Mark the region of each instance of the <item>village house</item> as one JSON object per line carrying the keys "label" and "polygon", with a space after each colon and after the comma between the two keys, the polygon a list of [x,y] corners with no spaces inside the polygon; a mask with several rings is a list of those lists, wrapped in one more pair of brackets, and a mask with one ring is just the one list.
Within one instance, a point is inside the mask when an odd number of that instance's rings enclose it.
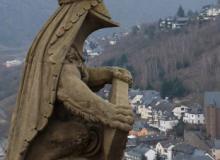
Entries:
{"label": "village house", "polygon": [[203,7],[200,13],[198,18],[200,21],[201,22],[213,20],[215,20],[216,17],[220,15],[220,8],[217,6],[211,5],[207,5]]}
{"label": "village house", "polygon": [[140,137],[147,136],[149,133],[147,129],[145,128],[143,128],[138,131],[132,130],[129,132],[129,136],[130,135],[137,137]]}
{"label": "village house", "polygon": [[198,104],[193,105],[195,106],[191,106],[189,110],[184,114],[183,121],[186,123],[194,125],[199,125],[204,124],[205,118],[202,107]]}
{"label": "village house", "polygon": [[172,160],[214,160],[208,153],[202,150],[196,148],[188,144],[182,143],[178,143],[180,144],[176,144],[174,148],[173,146],[172,153],[173,151],[172,156]]}
{"label": "village house", "polygon": [[177,125],[178,121],[176,117],[174,116],[172,112],[173,108],[171,103],[167,100],[158,100],[160,101],[155,101],[151,104],[152,110],[152,120],[150,120],[148,121],[149,125],[153,127],[158,129],[163,132],[169,132],[167,131],[171,130]]}
{"label": "village house", "polygon": [[207,5],[203,7],[200,13],[201,15],[210,17],[214,17],[219,15],[220,13],[220,8],[217,6],[211,5]]}
{"label": "village house", "polygon": [[175,107],[172,112],[173,112],[174,116],[175,116],[179,119],[181,119],[181,116],[182,118],[187,111],[188,113],[189,107],[185,106],[186,105],[182,105],[179,107]]}
{"label": "village house", "polygon": [[187,17],[176,17],[173,22],[172,25],[172,30],[180,29],[187,25],[188,25],[189,21],[189,18]]}
{"label": "village house", "polygon": [[85,41],[84,49],[83,50],[85,57],[86,60],[88,60],[93,58],[102,54],[103,50],[99,44],[98,44],[96,39],[94,39],[90,38],[90,39]]}
{"label": "village house", "polygon": [[139,116],[143,119],[148,119],[151,114],[151,109],[149,107],[150,104],[154,101],[160,100],[161,99],[160,94],[159,92],[151,90],[141,91],[134,90],[129,93],[129,95],[130,103],[133,109],[134,108],[135,108],[136,114],[141,115]]}
{"label": "village house", "polygon": [[147,129],[147,125],[145,124],[141,121],[137,120],[133,125],[133,127],[131,131],[129,132],[129,136],[140,137],[146,136],[151,133],[151,131]]}
{"label": "village house", "polygon": [[7,68],[15,67],[18,66],[22,65],[23,61],[15,59],[14,60],[10,60],[6,61],[3,65]]}
{"label": "village house", "polygon": [[109,43],[111,45],[116,45],[117,43],[118,42],[114,40],[110,40]]}
{"label": "village house", "polygon": [[164,20],[160,20],[159,22],[159,26],[160,30],[164,31],[169,30],[175,30],[180,29],[187,25],[188,25],[189,21],[189,18],[187,17],[170,17],[166,18]]}
{"label": "village house", "polygon": [[156,156],[156,151],[155,151],[149,147],[150,146],[143,144],[141,144],[136,147],[130,150],[126,150],[124,154],[124,158],[127,160],[147,160],[145,159],[150,160],[155,160]]}
{"label": "village house", "polygon": [[171,30],[173,25],[174,19],[171,17],[169,17],[163,20],[160,20],[159,22],[159,26],[160,30],[164,31],[165,30]]}
{"label": "village house", "polygon": [[128,136],[128,139],[126,145],[126,149],[131,149],[136,147],[137,145],[137,138],[134,136]]}
{"label": "village house", "polygon": [[155,160],[156,158],[156,154],[157,154],[155,150],[151,149],[149,149],[145,154],[145,160]]}
{"label": "village house", "polygon": [[172,115],[168,116],[165,117],[160,119],[159,122],[159,128],[158,128],[160,131],[167,132],[171,130],[178,124],[178,120]]}
{"label": "village house", "polygon": [[145,105],[141,105],[140,107],[139,105],[139,113],[141,117],[141,118],[147,120],[150,124],[152,121],[153,115],[152,114],[153,110],[152,112],[152,107],[150,106],[146,107]]}
{"label": "village house", "polygon": [[174,147],[176,142],[169,140],[165,141],[162,141],[157,144],[156,147],[155,146],[157,153],[161,156],[159,157],[163,157],[163,158],[168,160],[172,160],[172,150]]}
{"label": "village house", "polygon": [[141,143],[145,144],[148,144],[150,146],[155,146],[158,142],[167,140],[168,138],[166,135],[162,134],[153,134],[155,135],[150,135],[145,137],[141,137],[137,138],[138,145],[139,144],[143,144]]}
{"label": "village house", "polygon": [[197,18],[193,20],[191,17],[170,17],[163,19],[159,20],[159,27],[161,31],[164,31],[177,30],[181,29],[186,26],[193,21],[204,22],[217,19],[215,18],[220,15],[220,10],[219,6],[211,5],[206,5],[208,6],[204,6],[200,12]]}

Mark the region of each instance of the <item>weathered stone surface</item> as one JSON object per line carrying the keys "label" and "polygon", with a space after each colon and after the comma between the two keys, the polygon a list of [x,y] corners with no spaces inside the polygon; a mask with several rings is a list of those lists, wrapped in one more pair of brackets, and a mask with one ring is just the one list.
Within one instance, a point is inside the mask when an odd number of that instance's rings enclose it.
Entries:
{"label": "weathered stone surface", "polygon": [[[80,160],[116,160],[121,158],[127,137],[127,131],[129,131],[133,122],[133,117],[131,109],[128,103],[128,87],[132,80],[130,73],[124,69],[115,67],[111,68],[106,67],[100,68],[89,68],[85,66],[82,54],[84,41],[92,32],[101,28],[118,26],[111,19],[102,1],[98,0],[59,0],[60,6],[55,13],[44,26],[33,42],[26,59],[24,72],[17,100],[17,105],[12,118],[7,155],[7,160],[59,160],[63,159]],[[94,93],[105,85],[113,83],[112,95],[109,103]]]}

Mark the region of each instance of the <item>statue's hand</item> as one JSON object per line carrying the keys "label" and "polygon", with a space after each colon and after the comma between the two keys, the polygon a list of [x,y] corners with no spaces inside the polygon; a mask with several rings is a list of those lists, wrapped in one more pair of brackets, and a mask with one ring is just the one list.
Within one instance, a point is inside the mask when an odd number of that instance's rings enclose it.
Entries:
{"label": "statue's hand", "polygon": [[129,86],[132,86],[133,82],[132,76],[130,72],[126,69],[118,67],[113,67],[112,70],[113,74],[113,78],[115,78],[123,81],[129,84]]}
{"label": "statue's hand", "polygon": [[122,106],[118,105],[120,106],[115,106],[113,110],[111,111],[113,112],[107,112],[106,119],[108,116],[108,120],[106,120],[106,124],[113,128],[115,128],[125,131],[130,131],[132,128],[132,126],[134,122],[134,118],[133,113],[130,106]]}

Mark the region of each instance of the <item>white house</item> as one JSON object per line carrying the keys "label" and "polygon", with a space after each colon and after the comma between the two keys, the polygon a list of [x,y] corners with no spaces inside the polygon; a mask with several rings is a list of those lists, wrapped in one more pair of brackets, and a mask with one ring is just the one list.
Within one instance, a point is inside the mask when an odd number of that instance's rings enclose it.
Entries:
{"label": "white house", "polygon": [[112,45],[116,45],[117,41],[112,40],[108,42],[110,43],[108,44]]}
{"label": "white house", "polygon": [[142,115],[141,114],[143,111],[144,113],[145,105],[143,105],[139,104],[141,105],[136,104],[134,105],[133,103],[132,108],[136,108],[136,112],[138,115]]}
{"label": "white house", "polygon": [[131,104],[135,104],[143,102],[142,101],[143,95],[137,95],[131,100]]}
{"label": "white house", "polygon": [[219,14],[220,16],[220,8],[215,6],[207,5],[209,6],[204,6],[201,12],[200,13],[199,19],[202,20],[206,21],[211,20],[215,20],[215,16],[216,18]]}
{"label": "white house", "polygon": [[141,94],[137,95],[132,99],[131,98],[130,103],[132,107],[132,108],[136,108],[136,113],[140,115],[143,111],[145,107],[146,106],[142,104],[142,101],[143,95],[139,95]]}
{"label": "white house", "polygon": [[166,157],[167,160],[172,160],[172,149],[173,149],[175,144],[173,143],[175,142],[172,142],[168,140],[169,141],[166,141],[158,142],[156,146],[156,152],[159,153],[160,156]]}
{"label": "white house", "polygon": [[173,129],[178,123],[178,119],[176,119],[173,115],[167,116],[163,116],[165,115],[161,116],[160,114],[160,110],[158,113],[157,111],[155,115],[155,112],[153,112],[152,121],[149,121],[152,123],[149,123],[150,126],[158,129],[163,132],[168,132],[168,131]]}
{"label": "white house", "polygon": [[141,110],[140,114],[142,119],[145,119],[149,121],[152,121],[153,116],[152,113],[152,107],[150,106],[147,107],[143,106],[143,108]]}
{"label": "white house", "polygon": [[18,60],[14,59],[16,60],[13,60],[9,61],[9,60],[4,63],[4,65],[8,68],[18,66],[22,64],[22,61]]}
{"label": "white house", "polygon": [[145,157],[146,159],[149,160],[155,160],[156,158],[156,154],[157,154],[155,150],[151,149],[150,148],[147,152],[146,150]]}
{"label": "white house", "polygon": [[186,113],[183,119],[183,120],[185,123],[194,124],[204,124],[204,118],[205,120],[204,114],[189,113]]}
{"label": "white house", "polygon": [[173,127],[177,125],[178,121],[176,117],[173,115],[172,110],[173,110],[172,105],[169,101],[165,100],[158,100],[160,101],[155,101],[155,104],[152,104],[152,112],[150,113],[151,115],[149,117],[151,116],[152,117],[152,121],[149,121],[152,123],[148,123],[150,126],[158,129],[161,131],[166,132],[173,129]]}
{"label": "white house", "polygon": [[182,105],[179,107],[174,108],[172,112],[173,112],[174,116],[175,116],[179,119],[184,116],[185,113],[188,112],[189,109],[190,108],[184,105]]}
{"label": "white house", "polygon": [[160,118],[159,124],[159,128],[157,128],[161,131],[166,132],[173,129],[178,123],[178,120],[174,118],[170,117],[171,118],[161,119]]}
{"label": "white house", "polygon": [[130,150],[125,151],[124,156],[125,159],[128,160],[141,160],[145,159],[150,160],[155,160],[156,156],[156,151],[155,151],[145,144],[141,144],[139,145],[134,148]]}
{"label": "white house", "polygon": [[137,114],[140,114],[142,109],[144,108],[142,107],[146,107],[150,106],[150,104],[154,101],[161,99],[160,94],[159,92],[152,90],[146,90],[142,91],[138,90],[133,90],[129,92],[129,100],[133,108],[136,108],[138,110],[138,106],[140,110],[140,111],[135,111],[139,113]]}
{"label": "white house", "polygon": [[206,10],[207,17],[208,16],[213,16],[214,17],[219,15],[220,13],[220,8],[214,7],[212,7]]}
{"label": "white house", "polygon": [[192,124],[204,124],[205,118],[204,114],[201,108],[202,107],[195,107],[191,108],[187,113],[186,112],[183,118],[183,120],[185,123]]}

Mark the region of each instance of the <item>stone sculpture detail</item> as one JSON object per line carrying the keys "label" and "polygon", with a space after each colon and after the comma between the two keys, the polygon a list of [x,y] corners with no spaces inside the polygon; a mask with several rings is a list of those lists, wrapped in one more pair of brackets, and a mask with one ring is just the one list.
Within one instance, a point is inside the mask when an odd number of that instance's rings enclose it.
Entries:
{"label": "stone sculpture detail", "polygon": [[[115,67],[89,68],[85,66],[82,54],[84,42],[88,35],[96,30],[107,27],[115,27],[118,25],[112,21],[102,0],[59,0],[60,6],[54,14],[43,27],[35,39],[28,53],[25,63],[24,71],[17,100],[17,105],[12,118],[7,155],[7,160],[114,160],[121,159],[127,136],[127,131],[129,131],[133,123],[133,117],[131,109],[128,102],[128,86],[132,81],[131,75],[127,70]],[[113,84],[110,102],[105,101],[93,92],[100,90],[106,84],[112,84]]]}

